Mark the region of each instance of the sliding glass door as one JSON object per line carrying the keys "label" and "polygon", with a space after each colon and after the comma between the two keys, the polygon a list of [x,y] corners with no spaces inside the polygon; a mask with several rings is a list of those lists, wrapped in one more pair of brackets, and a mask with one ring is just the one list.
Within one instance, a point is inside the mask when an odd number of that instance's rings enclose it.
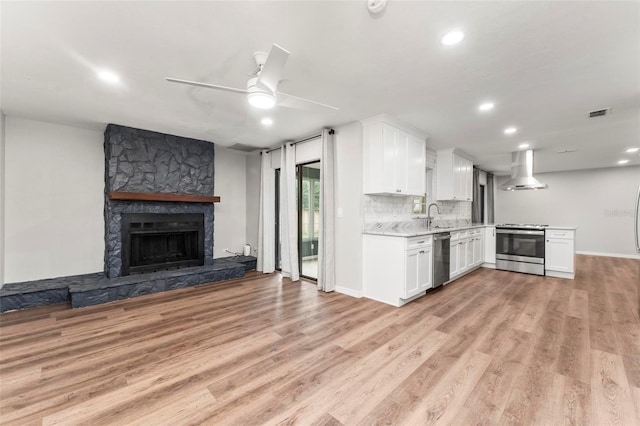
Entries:
{"label": "sliding glass door", "polygon": [[298,194],[298,238],[300,274],[308,278],[317,279],[318,243],[320,216],[320,162],[315,162],[297,166]]}
{"label": "sliding glass door", "polygon": [[[320,216],[320,162],[297,165],[296,170],[296,198],[298,221],[298,249],[300,276],[311,279],[317,279],[318,243]],[[280,199],[279,195],[280,169],[276,169],[275,176],[276,180],[275,201],[276,212],[275,217],[275,253],[276,269],[281,269],[281,232],[279,220],[280,214]]]}

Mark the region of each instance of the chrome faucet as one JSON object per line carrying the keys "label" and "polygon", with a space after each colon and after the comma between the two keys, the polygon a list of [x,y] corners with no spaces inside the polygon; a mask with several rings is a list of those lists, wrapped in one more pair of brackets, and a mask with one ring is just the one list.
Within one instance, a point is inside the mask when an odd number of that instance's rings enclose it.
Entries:
{"label": "chrome faucet", "polygon": [[430,211],[431,207],[435,206],[438,214],[441,214],[439,207],[436,203],[431,203],[427,208],[427,215],[426,220],[427,224],[427,228],[431,228],[433,218],[430,213]]}

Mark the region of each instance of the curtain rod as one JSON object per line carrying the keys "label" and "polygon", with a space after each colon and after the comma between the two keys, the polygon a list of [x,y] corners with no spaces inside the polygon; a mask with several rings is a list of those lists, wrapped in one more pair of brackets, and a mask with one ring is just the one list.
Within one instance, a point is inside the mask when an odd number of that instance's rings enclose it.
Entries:
{"label": "curtain rod", "polygon": [[[315,135],[308,137],[304,139],[289,143],[290,146],[316,139],[322,136],[321,132],[320,134]],[[280,147],[272,149],[265,151],[268,153],[282,148]],[[335,133],[334,129],[327,129],[329,130],[329,134],[333,135]],[[259,153],[262,154],[263,150]]]}

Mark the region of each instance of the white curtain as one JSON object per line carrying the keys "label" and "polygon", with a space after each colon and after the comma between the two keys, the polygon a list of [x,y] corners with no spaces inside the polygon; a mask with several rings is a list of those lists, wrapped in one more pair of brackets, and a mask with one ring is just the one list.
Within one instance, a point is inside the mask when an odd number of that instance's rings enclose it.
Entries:
{"label": "white curtain", "polygon": [[290,277],[292,281],[299,281],[298,248],[298,223],[296,189],[296,174],[295,145],[287,143],[281,148],[280,191],[280,219],[281,249],[280,253],[281,263],[281,272],[284,277]]}
{"label": "white curtain", "polygon": [[335,175],[334,169],[335,165],[335,148],[333,130],[327,129],[322,130],[322,140],[321,138],[322,149],[320,181],[320,214],[318,264],[318,290],[322,290],[328,292],[335,290]]}
{"label": "white curtain", "polygon": [[264,150],[261,154],[261,175],[260,194],[258,242],[257,255],[257,270],[266,273],[274,272],[275,268],[275,173],[271,165],[271,153]]}

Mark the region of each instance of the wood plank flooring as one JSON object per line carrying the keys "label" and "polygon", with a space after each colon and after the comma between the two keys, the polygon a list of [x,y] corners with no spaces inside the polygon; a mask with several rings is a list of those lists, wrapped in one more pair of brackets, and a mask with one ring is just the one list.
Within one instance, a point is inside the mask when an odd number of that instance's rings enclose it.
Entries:
{"label": "wood plank flooring", "polygon": [[283,281],[279,275],[252,274],[244,279],[185,289],[74,310],[62,304],[0,315],[0,424],[181,425],[210,424],[300,424],[304,425],[435,424],[503,424],[640,425],[640,321],[638,313],[639,260],[578,256],[575,281],[480,269],[401,308],[339,294],[318,292],[312,283]]}

